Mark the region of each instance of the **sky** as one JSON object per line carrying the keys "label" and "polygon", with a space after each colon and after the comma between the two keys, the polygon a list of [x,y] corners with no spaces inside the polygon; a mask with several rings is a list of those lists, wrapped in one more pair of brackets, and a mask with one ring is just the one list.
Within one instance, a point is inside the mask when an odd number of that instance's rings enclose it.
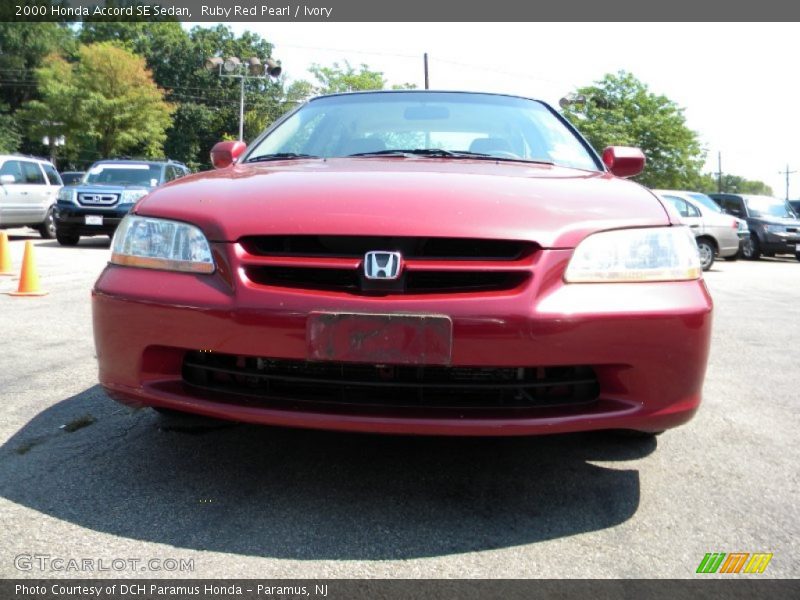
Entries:
{"label": "sky", "polygon": [[410,82],[424,88],[423,53],[429,53],[430,88],[500,92],[538,98],[557,106],[558,100],[567,93],[602,78],[605,73],[626,70],[685,109],[687,125],[696,132],[707,153],[706,172],[716,172],[718,152],[722,153],[722,172],[767,182],[781,198],[785,193],[785,176],[779,173],[787,168],[799,172],[790,176],[790,197],[800,199],[800,79],[797,64],[800,24],[792,23],[339,23],[260,22],[227,24],[238,34],[249,29],[274,44],[274,57],[281,61],[287,80],[313,79],[306,69],[314,62],[325,66],[346,60],[355,66],[364,63],[383,74],[390,84]]}

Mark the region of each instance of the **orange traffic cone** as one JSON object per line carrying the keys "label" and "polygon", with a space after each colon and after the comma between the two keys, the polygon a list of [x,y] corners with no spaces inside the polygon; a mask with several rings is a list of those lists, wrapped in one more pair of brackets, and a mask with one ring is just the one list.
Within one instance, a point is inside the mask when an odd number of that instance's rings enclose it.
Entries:
{"label": "orange traffic cone", "polygon": [[32,241],[26,241],[18,290],[15,292],[6,292],[6,294],[14,296],[45,296],[48,292],[40,291],[39,279],[34,257],[34,246]]}
{"label": "orange traffic cone", "polygon": [[0,276],[13,274],[11,260],[10,251],[7,233],[4,231],[0,231]]}

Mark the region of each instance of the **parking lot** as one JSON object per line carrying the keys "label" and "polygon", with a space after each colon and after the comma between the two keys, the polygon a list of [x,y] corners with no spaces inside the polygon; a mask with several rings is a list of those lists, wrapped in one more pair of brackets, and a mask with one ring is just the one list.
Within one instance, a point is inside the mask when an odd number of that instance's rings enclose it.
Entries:
{"label": "parking lot", "polygon": [[[715,301],[715,329],[703,404],[695,420],[654,440],[622,439],[605,434],[503,439],[444,439],[338,434],[187,420],[164,424],[152,410],[133,411],[109,400],[96,383],[89,290],[109,255],[108,238],[84,238],[78,247],[68,249],[25,230],[10,230],[13,265],[18,270],[25,240],[34,240],[41,285],[50,294],[36,299],[0,295],[0,388],[5,416],[0,420],[0,577],[133,575],[142,570],[94,572],[40,570],[17,557],[30,555],[99,560],[129,559],[189,561],[191,571],[146,568],[156,577],[604,577],[691,578],[706,552],[765,552],[775,554],[763,577],[800,577],[799,435],[800,263],[788,258],[716,263],[705,277]],[[2,277],[0,293],[16,289],[17,277]]]}

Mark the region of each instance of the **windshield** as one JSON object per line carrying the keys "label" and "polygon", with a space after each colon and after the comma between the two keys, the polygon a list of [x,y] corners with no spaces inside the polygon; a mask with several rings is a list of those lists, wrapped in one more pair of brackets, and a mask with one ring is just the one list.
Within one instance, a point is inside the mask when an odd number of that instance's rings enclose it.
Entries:
{"label": "windshield", "polygon": [[161,165],[133,164],[106,163],[94,165],[85,176],[83,183],[90,184],[100,184],[134,186],[154,187],[158,185],[162,168]]}
{"label": "windshield", "polygon": [[[471,158],[457,153],[469,153],[494,159],[543,162],[598,172],[601,168],[590,152],[557,116],[541,103],[520,98],[482,94],[429,92],[401,92],[331,96],[313,100],[299,109],[251,149],[244,162],[276,155],[288,156],[339,157],[400,151],[416,151],[416,155],[431,158]],[[426,150],[447,151],[430,153]]]}
{"label": "windshield", "polygon": [[750,212],[753,216],[760,217],[785,218],[794,218],[795,214],[785,201],[766,196],[745,196],[744,198]]}
{"label": "windshield", "polygon": [[687,195],[700,204],[705,208],[713,212],[718,213],[722,213],[724,212],[721,207],[708,196],[704,194],[700,193],[688,193]]}

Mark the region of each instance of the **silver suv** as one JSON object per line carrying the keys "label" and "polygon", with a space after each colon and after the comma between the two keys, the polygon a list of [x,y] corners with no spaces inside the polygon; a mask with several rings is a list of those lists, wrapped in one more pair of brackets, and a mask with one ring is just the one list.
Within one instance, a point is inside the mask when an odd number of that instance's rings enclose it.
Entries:
{"label": "silver suv", "polygon": [[0,155],[0,228],[29,226],[38,230],[43,238],[55,238],[54,205],[63,183],[55,167],[49,161],[21,155]]}

